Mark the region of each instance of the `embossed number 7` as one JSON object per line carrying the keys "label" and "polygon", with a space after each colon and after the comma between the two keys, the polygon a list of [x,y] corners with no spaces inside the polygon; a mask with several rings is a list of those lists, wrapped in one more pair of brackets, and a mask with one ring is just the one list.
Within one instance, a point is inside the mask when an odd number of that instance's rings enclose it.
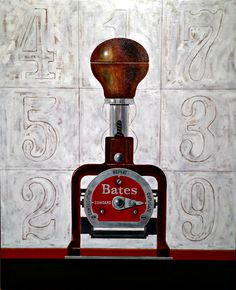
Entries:
{"label": "embossed number 7", "polygon": [[185,78],[189,79],[189,78],[193,81],[198,81],[202,80],[205,74],[206,68],[206,62],[209,52],[215,41],[220,31],[223,14],[223,11],[220,9],[214,12],[204,9],[199,12],[195,13],[191,13],[190,11],[185,11],[185,21],[184,19],[185,27],[185,33],[184,40],[189,42],[193,47],[188,55],[184,65],[184,74]]}

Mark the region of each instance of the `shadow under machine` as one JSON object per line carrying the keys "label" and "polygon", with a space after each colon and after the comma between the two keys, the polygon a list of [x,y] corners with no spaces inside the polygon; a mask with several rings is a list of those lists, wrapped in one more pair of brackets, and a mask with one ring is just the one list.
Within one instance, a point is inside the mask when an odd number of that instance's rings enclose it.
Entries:
{"label": "shadow under machine", "polygon": [[[68,247],[68,256],[140,256],[169,257],[169,248],[166,242],[166,177],[161,169],[153,165],[134,164],[133,160],[134,150],[134,139],[128,136],[129,114],[129,108],[134,102],[134,98],[137,86],[147,73],[149,65],[149,59],[146,50],[138,42],[125,38],[114,38],[101,43],[96,47],[91,56],[91,68],[94,75],[102,85],[105,97],[105,103],[109,105],[110,115],[110,137],[105,138],[105,162],[101,164],[86,164],[79,167],[74,173],[72,179],[72,240]],[[90,182],[82,189],[82,180],[90,176]],[[87,237],[90,247],[83,246],[83,237]],[[150,238],[154,241],[150,249],[147,242]],[[155,188],[151,188],[150,179],[154,180]]]}

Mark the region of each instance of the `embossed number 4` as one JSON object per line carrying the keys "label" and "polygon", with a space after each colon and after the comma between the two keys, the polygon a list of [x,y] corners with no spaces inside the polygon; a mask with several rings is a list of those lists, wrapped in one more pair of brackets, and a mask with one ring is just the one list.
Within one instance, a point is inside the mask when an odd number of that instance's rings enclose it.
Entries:
{"label": "embossed number 4", "polygon": [[49,63],[54,61],[54,52],[50,51],[46,48],[48,27],[47,14],[47,9],[43,9],[35,8],[33,14],[30,18],[26,28],[19,42],[19,47],[20,51],[18,55],[18,60],[29,62],[33,62],[37,65],[34,71],[26,72],[25,74],[25,78],[32,79],[55,79],[55,73],[49,71]]}

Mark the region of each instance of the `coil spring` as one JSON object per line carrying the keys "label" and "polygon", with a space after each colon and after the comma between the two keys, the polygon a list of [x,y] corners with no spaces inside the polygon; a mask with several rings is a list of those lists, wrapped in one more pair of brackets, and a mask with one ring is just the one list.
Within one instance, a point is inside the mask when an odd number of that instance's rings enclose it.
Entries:
{"label": "coil spring", "polygon": [[122,133],[122,121],[121,120],[117,120],[116,126],[117,128],[117,133],[115,134],[116,138],[117,136],[122,137],[125,135]]}

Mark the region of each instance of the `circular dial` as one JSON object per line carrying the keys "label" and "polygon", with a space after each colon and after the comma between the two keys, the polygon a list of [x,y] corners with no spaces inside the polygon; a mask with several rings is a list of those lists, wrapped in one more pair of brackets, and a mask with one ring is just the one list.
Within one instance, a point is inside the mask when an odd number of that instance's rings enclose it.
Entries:
{"label": "circular dial", "polygon": [[154,201],[152,191],[149,185],[142,176],[132,170],[120,168],[115,168],[104,171],[91,181],[85,193],[84,205],[85,207],[85,213],[91,224],[95,227],[144,227],[151,217],[154,206]]}

